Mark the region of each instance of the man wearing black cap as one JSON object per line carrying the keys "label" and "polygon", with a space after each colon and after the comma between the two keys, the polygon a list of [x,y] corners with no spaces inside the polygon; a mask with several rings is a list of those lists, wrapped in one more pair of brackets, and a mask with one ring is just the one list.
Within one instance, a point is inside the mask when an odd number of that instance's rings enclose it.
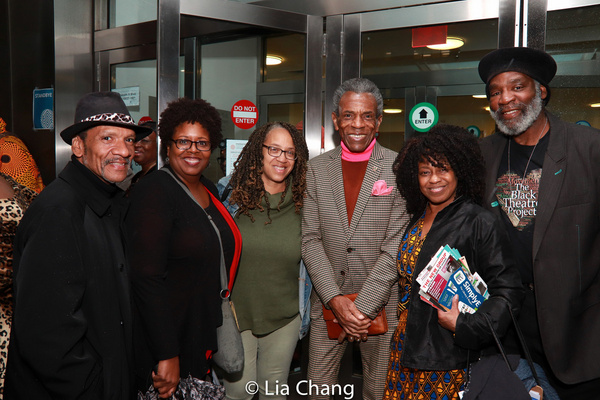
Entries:
{"label": "man wearing black cap", "polygon": [[485,206],[500,216],[509,234],[527,294],[519,320],[535,362],[542,366],[552,385],[556,388],[561,399],[590,399],[600,397],[600,346],[597,341],[600,330],[600,175],[597,170],[600,165],[600,132],[595,129],[564,122],[544,109],[550,97],[549,83],[558,69],[553,58],[545,52],[527,48],[504,48],[489,53],[479,63],[479,73],[486,86],[492,116],[496,122],[499,133],[483,140],[481,146],[487,164]]}
{"label": "man wearing black cap", "polygon": [[72,148],[72,158],[56,179],[38,197],[25,214],[19,226],[14,245],[14,316],[5,394],[5,399],[133,399],[130,382],[131,364],[131,315],[127,271],[121,225],[127,206],[122,191],[114,185],[125,178],[134,149],[134,142],[151,133],[151,129],[136,125],[119,95],[111,91],[86,94],[77,105],[74,124],[61,132],[61,136]]}

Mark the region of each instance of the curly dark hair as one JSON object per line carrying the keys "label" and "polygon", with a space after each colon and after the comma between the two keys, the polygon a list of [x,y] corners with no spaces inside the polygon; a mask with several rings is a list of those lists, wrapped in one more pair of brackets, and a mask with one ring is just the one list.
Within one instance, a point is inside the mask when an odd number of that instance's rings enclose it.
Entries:
{"label": "curly dark hair", "polygon": [[452,125],[438,124],[427,133],[413,138],[406,142],[397,157],[393,165],[393,171],[396,176],[396,182],[400,193],[405,199],[408,213],[413,214],[422,212],[427,204],[428,200],[421,192],[418,179],[418,163],[426,160],[436,167],[441,168],[449,164],[457,179],[457,196],[465,196],[481,206],[483,199],[485,185],[484,178],[485,164],[476,138],[465,129],[461,127]]}
{"label": "curly dark hair", "polygon": [[177,127],[183,123],[199,123],[208,131],[212,152],[223,139],[221,131],[221,118],[219,112],[209,103],[202,99],[196,99],[180,98],[169,103],[160,116],[158,128],[158,133],[161,141],[160,146],[160,155],[165,160],[167,156],[167,149],[171,144],[171,140]]}
{"label": "curly dark hair", "polygon": [[267,134],[275,128],[283,128],[289,132],[293,141],[297,157],[293,168],[286,182],[285,190],[282,194],[278,207],[282,204],[289,184],[292,184],[292,194],[295,205],[295,212],[299,214],[303,205],[304,195],[306,187],[306,174],[308,158],[308,149],[302,133],[291,124],[284,122],[270,122],[260,127],[256,128],[250,136],[248,142],[242,150],[235,164],[235,169],[230,180],[231,192],[230,202],[239,205],[239,212],[249,216],[254,223],[254,218],[250,211],[256,209],[264,211],[260,201],[264,198],[267,204],[267,224],[271,223],[270,214],[270,205],[268,199],[265,195],[265,190],[262,178],[263,170],[263,147]]}

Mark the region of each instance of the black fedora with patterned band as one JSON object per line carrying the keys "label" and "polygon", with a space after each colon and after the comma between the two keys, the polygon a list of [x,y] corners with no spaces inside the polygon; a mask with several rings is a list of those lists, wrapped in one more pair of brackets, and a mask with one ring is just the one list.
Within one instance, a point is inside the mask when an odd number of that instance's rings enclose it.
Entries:
{"label": "black fedora with patterned band", "polygon": [[73,137],[93,127],[103,125],[117,126],[132,129],[135,133],[135,141],[139,140],[152,133],[152,129],[144,126],[138,126],[130,115],[128,110],[120,95],[115,92],[107,91],[105,92],[94,92],[84,95],[77,104],[75,113],[74,124],[64,129],[60,134],[63,140],[70,145],[72,142]]}

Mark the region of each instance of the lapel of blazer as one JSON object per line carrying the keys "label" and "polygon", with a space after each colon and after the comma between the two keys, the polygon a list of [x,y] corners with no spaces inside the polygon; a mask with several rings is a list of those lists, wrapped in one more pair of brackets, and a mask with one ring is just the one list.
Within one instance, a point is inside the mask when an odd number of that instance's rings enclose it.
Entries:
{"label": "lapel of blazer", "polygon": [[341,159],[341,146],[338,146],[331,154],[332,161],[327,166],[329,183],[333,193],[333,199],[335,203],[343,230],[346,237],[347,237],[349,232],[347,213],[344,189]]}
{"label": "lapel of blazer", "polygon": [[382,148],[377,142],[374,147],[367,166],[357,201],[355,207],[351,221],[349,235],[352,236],[356,229],[368,202],[375,182],[380,178],[382,170],[383,154]]}
{"label": "lapel of blazer", "polygon": [[546,154],[544,158],[542,176],[540,182],[538,193],[538,204],[534,230],[532,255],[534,260],[535,259],[545,233],[556,206],[564,178],[566,174],[566,143],[567,137],[564,123],[557,118],[546,112],[550,125],[550,137]]}
{"label": "lapel of blazer", "polygon": [[486,189],[484,200],[487,208],[491,210],[499,217],[501,212],[501,208],[499,204],[496,195],[497,190],[496,185],[499,167],[507,140],[506,136],[497,133],[489,139],[491,142],[489,146],[490,148],[494,149],[494,153],[486,161],[486,173],[485,180],[486,184]]}

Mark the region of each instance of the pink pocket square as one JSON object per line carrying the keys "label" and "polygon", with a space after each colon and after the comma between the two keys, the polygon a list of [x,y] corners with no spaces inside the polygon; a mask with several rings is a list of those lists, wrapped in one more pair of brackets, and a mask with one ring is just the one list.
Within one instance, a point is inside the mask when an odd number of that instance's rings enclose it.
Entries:
{"label": "pink pocket square", "polygon": [[394,187],[387,187],[385,180],[379,180],[374,183],[374,184],[371,195],[375,196],[379,196],[388,195],[392,192],[393,188]]}

